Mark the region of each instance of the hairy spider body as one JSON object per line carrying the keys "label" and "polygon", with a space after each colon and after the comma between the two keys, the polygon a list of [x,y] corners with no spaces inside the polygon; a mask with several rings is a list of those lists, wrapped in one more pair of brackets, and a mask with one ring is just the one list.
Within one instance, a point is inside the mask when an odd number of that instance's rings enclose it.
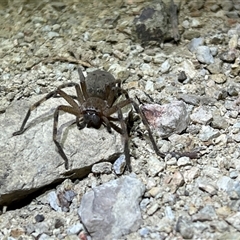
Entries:
{"label": "hairy spider body", "polygon": [[[147,130],[155,152],[162,157],[166,156],[160,152],[153,137],[146,118],[140,109],[137,103],[130,98],[129,97],[127,91],[122,89],[120,86],[120,81],[116,80],[110,73],[99,70],[94,71],[88,74],[86,78],[84,76],[80,68],[78,69],[80,80],[79,84],[73,82],[60,85],[56,90],[51,92],[30,107],[23,121],[19,131],[13,132],[13,136],[21,134],[26,130],[25,126],[30,116],[31,112],[51,97],[62,97],[67,101],[69,105],[61,105],[57,107],[54,113],[53,136],[53,140],[58,149],[58,152],[65,161],[65,168],[68,169],[69,167],[68,159],[57,139],[57,135],[59,112],[62,111],[74,115],[76,118],[76,123],[79,129],[86,127],[92,127],[98,129],[103,124],[107,129],[110,134],[113,129],[122,135],[124,140],[124,152],[126,160],[126,166],[129,171],[131,171],[129,147],[128,146],[128,133],[126,123],[123,117],[122,108],[130,104],[132,105],[136,111],[141,117],[144,124]],[[75,87],[76,92],[76,96],[71,96],[61,90],[67,87]],[[126,99],[116,103],[116,100],[120,95],[124,95]],[[113,122],[120,121],[120,127]],[[117,117],[111,116],[115,113],[117,113]]]}
{"label": "hairy spider body", "polygon": [[[87,75],[85,80],[87,89],[88,96],[91,97],[97,97],[97,98],[106,100],[106,98],[109,94],[109,92],[106,92],[106,86],[108,86],[108,90],[110,90],[115,87],[120,87],[120,81],[117,81],[113,76],[113,75],[108,72],[100,70],[96,70],[92,72],[91,72]],[[79,74],[80,78],[84,81],[84,77],[80,72]]]}

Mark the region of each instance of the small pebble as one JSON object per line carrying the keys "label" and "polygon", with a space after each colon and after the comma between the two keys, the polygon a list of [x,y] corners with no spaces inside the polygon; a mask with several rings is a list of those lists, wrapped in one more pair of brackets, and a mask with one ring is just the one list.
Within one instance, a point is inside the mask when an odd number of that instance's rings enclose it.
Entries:
{"label": "small pebble", "polygon": [[35,218],[36,222],[40,222],[44,221],[45,217],[41,214],[39,214],[35,216]]}

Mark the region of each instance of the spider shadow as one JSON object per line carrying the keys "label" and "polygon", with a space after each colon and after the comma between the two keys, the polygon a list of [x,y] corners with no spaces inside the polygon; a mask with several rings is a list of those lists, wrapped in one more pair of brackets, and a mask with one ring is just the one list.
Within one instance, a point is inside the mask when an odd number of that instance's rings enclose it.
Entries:
{"label": "spider shadow", "polygon": [[[24,130],[24,132],[29,130],[29,129],[33,128],[38,125],[42,123],[45,123],[51,120],[52,120],[52,125],[54,121],[54,117],[53,116],[56,109],[55,107],[52,108],[44,113],[35,117],[31,119],[27,125]],[[67,122],[63,123],[58,127],[58,130],[57,137],[59,141],[61,138],[61,143],[64,144],[67,138],[68,133],[70,129],[69,128],[74,126],[76,124],[76,120],[75,119],[71,120],[67,120]],[[66,114],[66,113],[63,112],[59,115],[62,116]],[[53,124],[51,127],[51,133],[53,133]],[[71,115],[69,114],[68,114],[69,116]],[[50,123],[49,126],[50,128]],[[65,128],[65,132],[64,130]],[[61,137],[62,135],[62,139]],[[51,135],[52,137],[52,134]]]}

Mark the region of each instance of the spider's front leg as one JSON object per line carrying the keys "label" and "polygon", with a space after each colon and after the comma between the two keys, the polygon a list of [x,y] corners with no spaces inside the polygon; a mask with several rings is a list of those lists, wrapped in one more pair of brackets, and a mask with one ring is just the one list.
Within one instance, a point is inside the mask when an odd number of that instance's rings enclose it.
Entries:
{"label": "spider's front leg", "polygon": [[55,90],[49,93],[44,97],[35,103],[29,108],[27,113],[24,119],[20,128],[21,129],[17,131],[12,134],[14,136],[22,134],[26,130],[25,127],[26,124],[31,114],[31,112],[41,105],[44,102],[53,97],[55,97],[59,94],[60,96],[62,96],[58,93],[63,91],[59,90],[68,87],[72,87],[74,86],[76,90],[77,94],[78,101],[82,104],[83,100],[82,96],[81,91],[78,84],[73,82],[69,83],[66,83],[61,85]]}
{"label": "spider's front leg", "polygon": [[[124,153],[126,161],[126,167],[129,172],[131,172],[132,171],[130,159],[129,143],[129,139],[127,126],[125,120],[124,120],[121,108],[120,109],[117,105],[116,108],[114,106],[114,112],[117,112],[118,114],[118,118],[116,118],[109,116],[107,118],[109,121],[109,127],[114,129],[114,130],[122,135],[124,142]],[[121,128],[119,127],[111,121],[119,121],[121,126]]]}
{"label": "spider's front leg", "polygon": [[64,159],[65,163],[65,169],[69,169],[69,162],[67,157],[63,150],[61,145],[60,144],[57,139],[57,131],[58,125],[59,111],[63,111],[74,115],[77,116],[79,115],[79,112],[74,108],[69,106],[61,105],[57,107],[54,113],[54,117],[53,132],[53,140],[55,144],[58,149],[58,151],[62,158]]}
{"label": "spider's front leg", "polygon": [[132,171],[130,160],[129,142],[129,138],[127,128],[126,122],[124,120],[122,112],[120,108],[118,110],[118,117],[121,125],[123,140],[124,138],[124,151],[126,162],[126,167],[129,172],[133,172]]}
{"label": "spider's front leg", "polygon": [[39,106],[44,102],[55,95],[56,95],[56,91],[53,91],[49,93],[44,97],[35,103],[29,108],[27,113],[24,119],[20,128],[21,129],[17,131],[12,134],[14,136],[22,134],[26,129],[25,130],[25,126],[30,116],[31,112]]}
{"label": "spider's front leg", "polygon": [[144,114],[138,105],[134,100],[130,99],[131,103],[134,107],[135,111],[139,114],[142,120],[142,121],[146,128],[148,132],[149,137],[153,147],[157,155],[164,159],[166,155],[165,154],[160,152],[159,148],[158,148],[155,140],[152,134],[152,132],[150,128],[147,120]]}
{"label": "spider's front leg", "polygon": [[157,155],[158,155],[163,158],[165,157],[165,154],[160,152],[155,141],[150,128],[147,120],[145,116],[141,110],[138,105],[134,100],[130,98],[125,90],[120,89],[121,92],[125,95],[126,99],[127,100],[124,100],[111,107],[107,112],[107,113],[105,114],[110,115],[113,113],[118,111],[118,109],[120,109],[126,106],[127,105],[132,104],[135,110],[140,116],[142,120],[142,121],[146,128],[148,132],[149,137],[153,147]]}

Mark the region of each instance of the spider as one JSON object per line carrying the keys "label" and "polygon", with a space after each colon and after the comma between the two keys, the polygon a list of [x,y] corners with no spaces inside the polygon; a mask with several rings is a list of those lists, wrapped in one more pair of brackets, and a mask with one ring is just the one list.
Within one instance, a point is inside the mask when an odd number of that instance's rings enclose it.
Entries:
{"label": "spider", "polygon": [[[49,93],[30,107],[23,121],[19,131],[14,132],[12,136],[20,135],[26,130],[25,126],[30,116],[31,112],[47,100],[53,97],[62,97],[67,101],[69,105],[61,105],[56,108],[54,113],[53,136],[53,140],[57,148],[59,153],[65,162],[65,168],[69,170],[69,162],[67,157],[60,144],[57,140],[58,123],[59,113],[61,111],[74,115],[76,118],[76,124],[79,130],[85,127],[90,127],[98,129],[103,125],[106,127],[108,132],[111,133],[113,129],[123,136],[124,144],[124,151],[126,162],[126,167],[129,172],[131,172],[130,157],[128,142],[129,139],[127,125],[125,120],[123,117],[122,108],[130,104],[134,107],[135,111],[139,114],[147,130],[153,147],[155,151],[159,156],[164,157],[165,155],[159,151],[145,116],[142,112],[138,105],[134,100],[130,98],[127,91],[121,88],[121,84],[120,80],[116,80],[110,73],[100,70],[96,70],[88,74],[86,78],[84,76],[82,70],[78,67],[78,72],[80,80],[80,84],[72,82],[60,85],[57,89]],[[76,92],[76,96],[72,96],[65,93],[62,89],[68,87],[75,87]],[[122,94],[125,97],[123,101],[117,102],[116,101]],[[118,126],[113,122],[120,122],[120,126]],[[112,115],[117,113],[117,117]]]}

